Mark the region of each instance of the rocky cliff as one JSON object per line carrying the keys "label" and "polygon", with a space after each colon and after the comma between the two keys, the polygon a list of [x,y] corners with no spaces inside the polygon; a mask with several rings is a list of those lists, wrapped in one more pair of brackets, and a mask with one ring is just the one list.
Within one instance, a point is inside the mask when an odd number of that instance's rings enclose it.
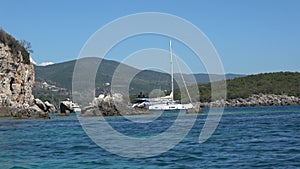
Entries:
{"label": "rocky cliff", "polygon": [[[53,111],[53,107],[46,108],[42,109],[41,103],[39,99],[34,99],[34,96],[32,94],[32,89],[34,82],[34,68],[32,63],[26,63],[23,58],[21,51],[14,52],[14,46],[8,44],[0,39],[0,102],[0,116],[13,116],[19,118],[27,118],[33,115],[37,115],[43,118],[48,118],[49,110]],[[10,37],[9,41],[15,40],[14,45],[18,42],[14,39]]]}
{"label": "rocky cliff", "polygon": [[20,52],[15,57],[11,52],[11,48],[3,43],[0,43],[0,87],[1,85],[0,92],[3,99],[4,95],[8,97],[13,103],[20,104],[25,105],[23,104],[31,105],[33,102],[32,88],[34,83],[34,69],[32,64],[23,64],[23,58]]}

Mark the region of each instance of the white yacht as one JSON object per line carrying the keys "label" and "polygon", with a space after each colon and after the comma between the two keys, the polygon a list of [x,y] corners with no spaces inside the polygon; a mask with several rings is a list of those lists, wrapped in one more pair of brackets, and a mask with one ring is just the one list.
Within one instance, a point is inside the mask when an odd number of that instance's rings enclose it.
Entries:
{"label": "white yacht", "polygon": [[[174,100],[174,86],[173,67],[173,59],[172,48],[172,44],[170,40],[170,47],[171,73],[171,91],[170,95],[163,97],[157,98],[153,98],[149,99],[149,103],[148,109],[154,111],[174,110],[185,110],[193,108],[193,106],[191,103],[187,104],[176,103]],[[187,92],[189,91],[186,88]]]}

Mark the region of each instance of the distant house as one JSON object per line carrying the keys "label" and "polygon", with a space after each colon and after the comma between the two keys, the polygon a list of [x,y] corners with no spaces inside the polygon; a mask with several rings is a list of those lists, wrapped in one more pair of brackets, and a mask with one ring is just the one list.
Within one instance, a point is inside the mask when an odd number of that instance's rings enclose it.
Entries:
{"label": "distant house", "polygon": [[43,88],[48,88],[49,86],[49,84],[47,82],[43,82],[42,85]]}

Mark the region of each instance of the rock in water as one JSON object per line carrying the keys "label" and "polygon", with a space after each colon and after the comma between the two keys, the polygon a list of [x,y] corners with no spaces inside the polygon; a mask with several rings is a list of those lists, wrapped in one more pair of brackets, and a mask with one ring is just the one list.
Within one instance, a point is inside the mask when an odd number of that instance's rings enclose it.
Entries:
{"label": "rock in water", "polygon": [[63,116],[68,116],[69,114],[74,112],[74,108],[72,106],[72,102],[69,100],[65,100],[67,101],[61,101],[60,104],[60,114],[58,115]]}
{"label": "rock in water", "polygon": [[42,101],[39,99],[34,99],[34,103],[43,111],[47,111],[47,108],[43,101]]}
{"label": "rock in water", "polygon": [[106,96],[102,94],[98,97],[93,100],[91,105],[83,108],[81,112],[81,116],[85,117],[88,116],[111,116],[130,115],[131,115],[151,114],[151,112],[144,110],[135,109],[131,109],[130,107],[123,103],[123,97],[121,94],[117,93],[110,96],[111,95]]}
{"label": "rock in water", "polygon": [[54,105],[47,101],[44,103],[47,109],[47,112],[51,114],[56,112],[56,109]]}

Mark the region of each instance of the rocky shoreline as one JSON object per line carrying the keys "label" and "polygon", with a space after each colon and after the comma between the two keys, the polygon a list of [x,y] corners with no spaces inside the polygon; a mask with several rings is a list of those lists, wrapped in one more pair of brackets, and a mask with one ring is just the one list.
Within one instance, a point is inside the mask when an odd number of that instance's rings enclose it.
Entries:
{"label": "rocky shoreline", "polygon": [[120,94],[116,93],[116,94],[106,96],[102,94],[98,96],[98,97],[94,99],[90,106],[89,106],[82,108],[80,117],[100,116],[119,116],[124,115],[122,116],[131,115],[137,115],[152,114],[150,111],[142,109],[137,109],[131,108],[126,104],[123,101],[123,96]]}
{"label": "rocky shoreline", "polygon": [[[153,113],[144,109],[134,109],[123,103],[122,95],[118,94],[114,94],[116,95],[108,96],[101,95],[94,99],[91,105],[83,108],[80,115],[82,117],[105,116],[111,116],[134,115],[150,115]],[[244,107],[267,106],[283,106],[300,105],[300,98],[293,96],[282,95],[268,94],[259,94],[257,95],[253,95],[247,98],[241,98],[226,100],[219,100],[212,102],[204,102],[198,103],[196,104],[202,108],[213,107]],[[0,97],[0,101],[2,108],[0,105],[0,117],[13,117],[16,119],[27,119],[34,116],[38,119],[50,119],[49,115],[57,112],[56,108],[48,102],[44,102],[39,99],[34,99],[34,104],[30,106],[25,104],[23,105],[15,104],[2,94]],[[60,103],[68,106],[64,112],[60,112],[57,116],[67,116],[71,113],[74,112],[70,106],[69,101],[63,101]],[[195,113],[194,111],[187,111],[188,114]],[[4,102],[5,103],[11,106],[3,106]]]}
{"label": "rocky shoreline", "polygon": [[211,102],[204,102],[200,103],[200,107],[245,107],[264,106],[283,106],[296,105],[300,105],[300,98],[293,96],[282,95],[268,94],[254,94],[247,98],[241,98],[225,100],[219,100]]}
{"label": "rocky shoreline", "polygon": [[49,101],[44,102],[39,99],[34,99],[32,104],[20,104],[16,103],[4,94],[0,94],[0,117],[12,117],[16,119],[27,119],[33,117],[34,117],[38,119],[50,119],[49,113],[50,114],[52,114],[56,112],[56,110],[55,106],[48,102]]}

